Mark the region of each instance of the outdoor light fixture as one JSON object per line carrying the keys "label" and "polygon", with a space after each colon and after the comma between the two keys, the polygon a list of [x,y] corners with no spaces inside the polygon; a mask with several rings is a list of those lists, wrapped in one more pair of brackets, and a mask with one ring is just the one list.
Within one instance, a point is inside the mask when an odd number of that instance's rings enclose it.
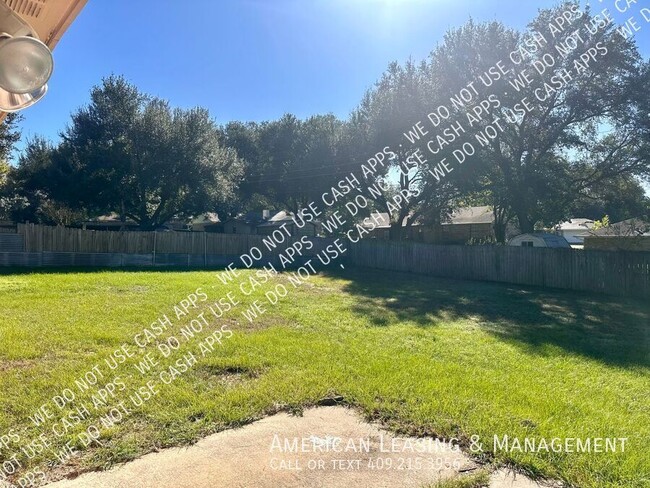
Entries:
{"label": "outdoor light fixture", "polygon": [[38,37],[32,28],[3,2],[0,0],[0,111],[9,112],[19,111],[32,105],[41,99],[47,91],[47,83],[53,71],[53,58],[50,50]]}

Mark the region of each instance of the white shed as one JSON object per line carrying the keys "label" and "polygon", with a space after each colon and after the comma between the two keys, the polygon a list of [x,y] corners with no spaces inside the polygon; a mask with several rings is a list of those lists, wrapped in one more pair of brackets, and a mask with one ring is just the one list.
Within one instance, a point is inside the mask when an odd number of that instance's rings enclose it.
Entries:
{"label": "white shed", "polygon": [[531,233],[519,235],[511,239],[508,243],[509,246],[524,247],[535,247],[558,248],[571,248],[569,242],[562,236],[549,233],[543,233]]}

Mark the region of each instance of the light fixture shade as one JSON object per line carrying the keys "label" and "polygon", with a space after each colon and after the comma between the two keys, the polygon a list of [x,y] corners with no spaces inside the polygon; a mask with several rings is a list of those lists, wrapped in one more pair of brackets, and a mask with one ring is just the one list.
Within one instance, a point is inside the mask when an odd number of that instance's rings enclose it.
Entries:
{"label": "light fixture shade", "polygon": [[0,88],[0,111],[7,112],[15,112],[26,108],[38,102],[46,93],[48,88],[46,84],[31,93],[20,94],[16,93],[12,93]]}
{"label": "light fixture shade", "polygon": [[32,94],[43,87],[48,82],[53,70],[53,58],[50,49],[41,41],[32,37],[26,36],[13,37],[6,35],[0,39],[0,87],[11,94]]}

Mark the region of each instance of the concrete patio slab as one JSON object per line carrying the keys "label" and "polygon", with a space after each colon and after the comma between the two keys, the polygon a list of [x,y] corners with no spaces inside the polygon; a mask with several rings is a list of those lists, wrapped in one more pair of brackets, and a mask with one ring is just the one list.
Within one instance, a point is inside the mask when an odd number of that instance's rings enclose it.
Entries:
{"label": "concrete patio slab", "polygon": [[[150,454],[105,472],[95,472],[49,484],[48,488],[161,488],[346,488],[350,487],[381,488],[403,487],[424,488],[477,467],[468,456],[452,445],[431,439],[398,438],[363,420],[351,409],[335,406],[307,409],[302,417],[281,413],[240,428],[224,431],[210,436],[187,448],[173,448]],[[525,484],[526,478],[519,476],[514,482],[506,472],[497,472],[493,478],[496,488],[529,488],[536,485]]]}

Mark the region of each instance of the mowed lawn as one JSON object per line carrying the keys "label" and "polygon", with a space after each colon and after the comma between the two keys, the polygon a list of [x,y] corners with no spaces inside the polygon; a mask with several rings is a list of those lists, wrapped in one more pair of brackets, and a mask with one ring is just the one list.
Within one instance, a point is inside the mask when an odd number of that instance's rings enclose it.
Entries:
{"label": "mowed lawn", "polygon": [[[326,397],[339,395],[367,418],[382,422],[397,433],[462,438],[467,446],[472,435],[479,435],[487,452],[483,460],[516,467],[533,475],[558,479],[579,487],[650,487],[650,306],[638,301],[509,285],[446,280],[380,271],[350,270],[318,276],[296,289],[280,274],[245,297],[235,284],[223,285],[214,271],[114,271],[24,272],[0,275],[0,436],[13,428],[28,440],[42,432],[27,417],[67,386],[77,391],[77,402],[88,402],[92,391],[82,394],[73,386],[76,379],[97,363],[106,375],[99,386],[118,376],[127,388],[107,403],[115,403],[149,380],[159,384],[159,394],[101,433],[102,448],[95,444],[68,463],[78,470],[110,466],[162,447],[186,444],[210,433],[246,423],[280,410],[300,411]],[[242,304],[219,320],[212,318],[206,329],[165,360],[153,343],[141,351],[134,343],[134,335],[166,313],[175,323],[158,341],[175,334],[199,313],[198,309],[176,322],[173,306],[200,286],[210,299],[198,306],[203,310],[230,291]],[[493,435],[542,438],[628,437],[624,453],[490,453]],[[169,385],[160,384],[159,372],[225,324],[234,334]],[[279,283],[285,284],[290,294],[251,324],[239,312]],[[125,342],[138,354],[112,372],[103,360]],[[71,427],[65,437],[48,436],[59,447],[70,440],[81,450],[77,436],[95,419]],[[149,352],[162,364],[143,376],[132,366]],[[47,465],[53,456],[44,452],[31,459],[22,454],[21,461],[28,466]],[[11,450],[0,447],[0,461],[10,458]],[[92,414],[108,412],[107,406]]]}

